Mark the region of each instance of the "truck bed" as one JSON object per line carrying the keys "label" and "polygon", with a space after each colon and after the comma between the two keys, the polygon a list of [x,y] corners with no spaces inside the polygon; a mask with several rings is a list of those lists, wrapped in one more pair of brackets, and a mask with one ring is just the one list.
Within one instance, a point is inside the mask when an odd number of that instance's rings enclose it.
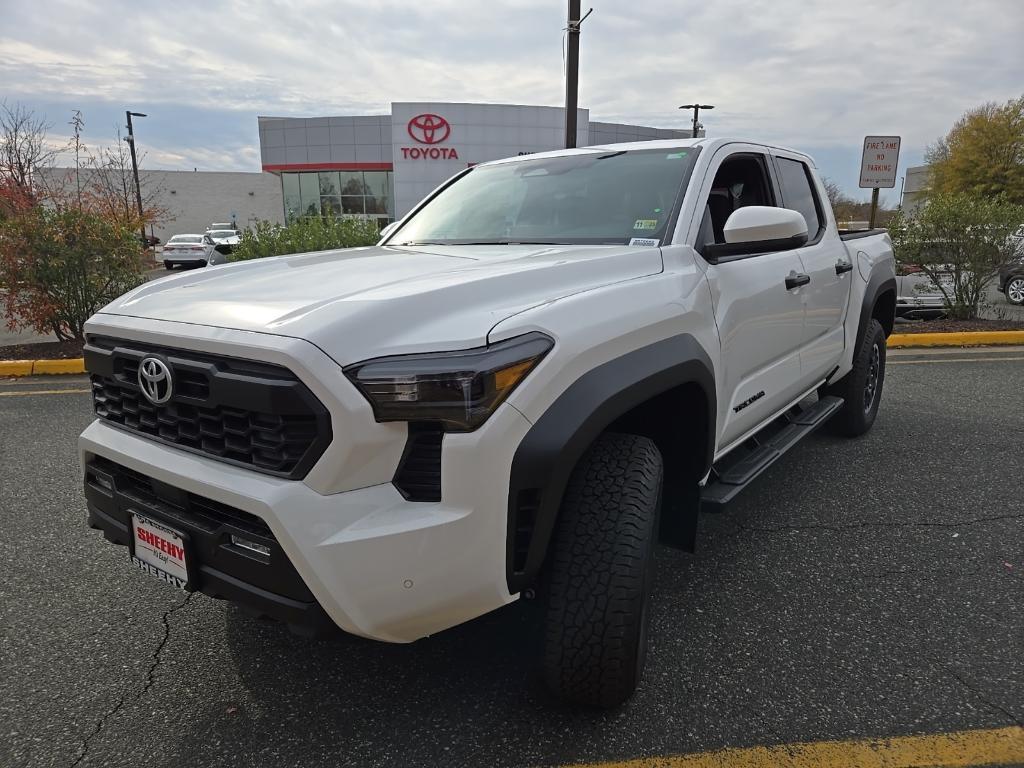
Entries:
{"label": "truck bed", "polygon": [[839,232],[840,240],[847,241],[868,237],[873,235],[885,233],[887,230],[883,228],[873,228],[875,229],[855,230],[846,230],[840,229]]}

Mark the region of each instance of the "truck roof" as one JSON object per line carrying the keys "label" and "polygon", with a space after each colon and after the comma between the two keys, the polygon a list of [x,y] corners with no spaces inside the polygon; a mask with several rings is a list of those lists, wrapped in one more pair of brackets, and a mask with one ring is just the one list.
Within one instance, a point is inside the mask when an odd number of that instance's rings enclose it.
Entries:
{"label": "truck roof", "polygon": [[599,144],[570,149],[561,149],[518,156],[480,163],[479,165],[489,165],[520,161],[535,158],[556,157],[607,150],[618,151],[626,151],[660,149],[668,150],[691,147],[701,147],[713,152],[722,146],[735,143],[749,144],[794,153],[807,159],[812,166],[816,167],[811,157],[805,153],[788,147],[737,137],[717,137],[715,138],[684,138]]}

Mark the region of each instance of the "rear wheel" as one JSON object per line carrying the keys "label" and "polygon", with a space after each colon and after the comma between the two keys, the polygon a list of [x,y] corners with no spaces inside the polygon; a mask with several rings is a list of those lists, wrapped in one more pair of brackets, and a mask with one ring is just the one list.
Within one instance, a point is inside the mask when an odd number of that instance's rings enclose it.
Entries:
{"label": "rear wheel", "polygon": [[833,431],[846,436],[853,437],[866,433],[873,425],[879,408],[884,381],[886,354],[886,338],[884,330],[877,320],[871,319],[855,356],[852,370],[840,381],[823,389],[823,394],[838,396],[844,398],[844,405],[829,423]]}
{"label": "rear wheel", "polygon": [[170,261],[166,260],[165,259],[164,264],[166,270],[173,270],[173,263]]}
{"label": "rear wheel", "polygon": [[601,708],[616,707],[632,695],[643,673],[647,652],[651,586],[663,471],[662,456],[649,438],[620,434],[605,434],[598,438],[575,469],[566,492],[552,544],[544,634],[543,673],[548,688],[559,697],[576,704]]}
{"label": "rear wheel", "polygon": [[1005,288],[1005,294],[1008,302],[1017,305],[1024,305],[1024,277],[1015,277],[1008,281]]}

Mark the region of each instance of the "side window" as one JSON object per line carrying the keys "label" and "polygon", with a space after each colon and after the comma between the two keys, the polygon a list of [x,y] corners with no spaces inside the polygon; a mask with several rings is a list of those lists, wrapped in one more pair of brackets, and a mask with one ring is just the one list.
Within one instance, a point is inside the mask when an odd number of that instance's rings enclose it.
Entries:
{"label": "side window", "polygon": [[810,171],[803,162],[776,156],[780,184],[785,208],[801,212],[807,224],[809,241],[814,241],[820,233],[824,225],[821,205],[813,185]]}
{"label": "side window", "polygon": [[697,250],[702,253],[704,245],[724,243],[724,226],[731,213],[740,208],[753,205],[772,206],[776,204],[770,183],[765,155],[755,153],[743,153],[729,156],[716,172],[708,198],[705,202],[705,212],[698,235]]}

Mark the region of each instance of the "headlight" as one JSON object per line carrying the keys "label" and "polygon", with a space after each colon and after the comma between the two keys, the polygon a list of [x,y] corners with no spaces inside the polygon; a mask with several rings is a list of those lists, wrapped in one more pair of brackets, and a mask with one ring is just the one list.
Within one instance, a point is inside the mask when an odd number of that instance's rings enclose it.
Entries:
{"label": "headlight", "polygon": [[547,336],[537,331],[488,346],[453,352],[404,355],[377,358],[346,367],[343,372],[356,385],[371,404],[377,421],[434,421],[443,423],[450,431],[470,431],[479,427],[549,351],[555,343]]}

